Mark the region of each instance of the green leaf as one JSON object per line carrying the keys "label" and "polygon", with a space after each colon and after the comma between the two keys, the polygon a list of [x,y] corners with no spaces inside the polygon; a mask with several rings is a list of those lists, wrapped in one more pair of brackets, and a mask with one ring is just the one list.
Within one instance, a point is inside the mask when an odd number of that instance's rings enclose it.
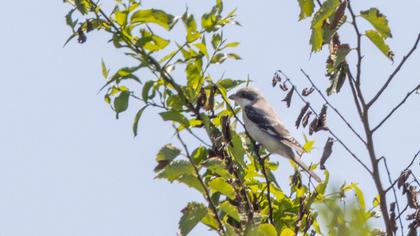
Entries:
{"label": "green leaf", "polygon": [[117,10],[115,13],[115,20],[119,26],[125,26],[127,23],[127,19],[128,13],[125,11],[121,11]]}
{"label": "green leaf", "polygon": [[170,163],[170,164],[164,167],[155,178],[162,179],[162,178],[166,179],[171,182],[172,182],[179,179],[183,176],[188,175],[194,175],[194,169],[190,162],[185,160],[176,160],[171,162]]}
{"label": "green leaf", "polygon": [[312,20],[311,26],[313,27],[311,28],[321,28],[325,20],[331,16],[335,11],[338,6],[339,6],[340,2],[339,0],[326,0],[315,14]]}
{"label": "green leaf", "polygon": [[203,164],[207,169],[216,174],[226,179],[233,178],[232,174],[229,173],[225,164],[224,161],[216,157],[212,157],[212,158],[206,160]]}
{"label": "green leaf", "polygon": [[217,9],[214,7],[211,12],[203,14],[201,20],[201,24],[203,29],[207,31],[207,32],[216,31],[218,27],[216,27],[216,26],[218,22],[219,18],[216,14],[217,13]]}
{"label": "green leaf", "polygon": [[170,41],[163,38],[155,34],[153,34],[149,31],[144,29],[141,29],[141,33],[142,37],[136,42],[136,45],[142,47],[147,50],[153,52],[161,50],[165,48],[169,45]]}
{"label": "green leaf", "polygon": [[140,10],[135,12],[131,17],[131,23],[153,23],[158,25],[166,29],[166,30],[170,30],[173,25],[174,21],[174,16],[173,16],[169,14],[164,11],[157,9],[146,9],[144,10]]}
{"label": "green leaf", "polygon": [[153,86],[155,83],[155,81],[151,80],[150,80],[146,82],[143,87],[142,92],[142,98],[144,102],[145,102],[149,101],[147,100],[154,96],[154,92],[153,91],[152,95],[148,95],[150,94],[150,90]]}
{"label": "green leaf", "polygon": [[137,135],[138,129],[138,124],[141,117],[144,111],[147,107],[149,105],[146,105],[144,106],[137,112],[135,117],[134,120],[132,128],[133,129],[134,137],[138,136]]}
{"label": "green leaf", "polygon": [[304,151],[308,153],[312,151],[314,147],[315,141],[316,140],[308,140],[305,134],[304,138],[305,136],[305,144],[303,146]]}
{"label": "green leaf", "polygon": [[228,43],[221,49],[229,48],[233,48],[238,46],[241,44],[238,42],[230,42],[232,43]]}
{"label": "green leaf", "polygon": [[74,1],[76,6],[76,7],[80,12],[81,13],[84,15],[86,15],[91,7],[91,4],[89,0],[76,0]]}
{"label": "green leaf", "polygon": [[207,59],[209,57],[207,49],[206,44],[202,43],[197,43],[193,45],[202,53],[202,54],[206,56]]}
{"label": "green leaf", "polygon": [[106,67],[104,60],[101,61],[102,74],[105,79],[107,79],[109,74],[109,71]]}
{"label": "green leaf", "polygon": [[221,39],[222,39],[220,34],[213,34],[211,42],[213,47],[213,49],[217,49],[218,48],[221,41]]}
{"label": "green leaf", "polygon": [[124,112],[128,107],[130,92],[128,91],[122,91],[119,96],[114,99],[114,108],[116,113],[116,117],[118,120],[119,114],[119,113]]}
{"label": "green leaf", "polygon": [[189,62],[186,67],[186,72],[188,84],[188,87],[194,91],[195,95],[200,91],[201,86],[204,81],[204,80],[202,76],[202,60],[196,60]]}
{"label": "green leaf", "polygon": [[169,162],[176,158],[181,152],[180,150],[173,145],[171,144],[167,144],[161,148],[158,153],[156,157],[156,161],[169,161]]}
{"label": "green leaf", "polygon": [[238,80],[226,79],[222,79],[218,81],[217,80],[217,85],[222,87],[223,88],[227,91],[229,91],[246,82],[245,80]]}
{"label": "green leaf", "polygon": [[[257,227],[255,227],[245,233],[245,236],[278,236],[277,232],[275,228],[272,224],[262,224]],[[287,236],[293,236],[291,235],[284,235]],[[281,236],[283,236],[282,234]]]}
{"label": "green leaf", "polygon": [[173,121],[181,124],[185,127],[187,127],[189,126],[189,122],[188,119],[179,112],[171,110],[172,111],[168,111],[159,113],[163,120],[166,121]]}
{"label": "green leaf", "polygon": [[212,191],[215,192],[219,192],[225,195],[229,198],[231,199],[235,199],[236,195],[234,188],[229,184],[227,183],[225,179],[221,177],[218,177],[210,181],[209,182],[208,184]]}
{"label": "green leaf", "polygon": [[339,93],[345,82],[347,77],[347,64],[340,64],[338,68],[330,77],[331,84],[329,88],[327,90],[327,95],[329,96],[333,94],[334,93]]}
{"label": "green leaf", "polygon": [[197,148],[192,152],[191,156],[195,164],[199,164],[205,160],[206,160],[208,156],[208,152],[206,148],[202,146],[201,146]]}
{"label": "green leaf", "polygon": [[383,37],[377,31],[373,30],[369,30],[365,32],[365,35],[369,38],[372,43],[374,43],[377,48],[387,57],[392,61],[393,61],[393,58],[394,54],[390,49],[390,48],[385,42]]}
{"label": "green leaf", "polygon": [[221,204],[220,205],[220,209],[226,213],[228,215],[238,222],[240,222],[240,216],[237,207],[234,206],[227,201],[225,201]]}
{"label": "green leaf", "polygon": [[298,1],[300,8],[299,20],[302,20],[306,18],[311,16],[314,10],[314,4],[313,0],[298,0]]}
{"label": "green leaf", "polygon": [[388,26],[388,21],[384,15],[380,13],[378,9],[376,8],[370,8],[369,10],[363,11],[360,12],[361,16],[372,24],[372,25],[383,37],[384,38],[392,37],[391,31],[389,25]]}
{"label": "green leaf", "polygon": [[182,17],[182,20],[184,24],[187,31],[187,37],[186,35],[187,42],[191,43],[198,39],[201,35],[200,32],[197,31],[197,27],[196,22],[193,15],[189,14],[186,12],[185,12]]}
{"label": "green leaf", "polygon": [[280,236],[295,236],[295,234],[293,230],[289,228],[284,228],[280,234]]}
{"label": "green leaf", "polygon": [[179,222],[180,235],[187,235],[207,214],[207,209],[203,204],[194,202],[190,202],[182,211],[183,214]]}
{"label": "green leaf", "polygon": [[320,51],[321,47],[322,49],[323,41],[323,32],[322,27],[314,27],[310,30],[312,30],[310,41],[310,45],[313,47],[311,48],[312,52],[315,52]]}
{"label": "green leaf", "polygon": [[182,175],[179,179],[178,177],[177,181],[197,190],[202,194],[205,194],[205,191],[201,183],[195,175],[189,174],[184,174],[186,175]]}
{"label": "green leaf", "polygon": [[336,56],[334,66],[337,67],[342,63],[345,61],[347,55],[351,50],[349,45],[347,44],[340,44],[338,48],[336,54]]}
{"label": "green leaf", "polygon": [[326,90],[328,96],[332,95],[334,93],[339,93],[341,89],[344,84],[345,80],[347,77],[346,69],[347,65],[348,64],[341,64],[337,70],[331,75],[329,79],[331,83],[330,87]]}

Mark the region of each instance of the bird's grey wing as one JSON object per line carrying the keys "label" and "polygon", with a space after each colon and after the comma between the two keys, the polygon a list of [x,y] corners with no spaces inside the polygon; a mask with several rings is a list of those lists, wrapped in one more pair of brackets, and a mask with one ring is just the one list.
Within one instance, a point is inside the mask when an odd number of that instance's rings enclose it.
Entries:
{"label": "bird's grey wing", "polygon": [[268,134],[273,137],[277,139],[284,144],[294,149],[299,152],[304,152],[304,150],[296,139],[292,137],[288,130],[285,127],[279,120],[277,117],[273,117],[274,111],[264,111],[263,109],[257,108],[254,106],[245,106],[244,111],[249,120],[250,120],[259,126],[260,129]]}

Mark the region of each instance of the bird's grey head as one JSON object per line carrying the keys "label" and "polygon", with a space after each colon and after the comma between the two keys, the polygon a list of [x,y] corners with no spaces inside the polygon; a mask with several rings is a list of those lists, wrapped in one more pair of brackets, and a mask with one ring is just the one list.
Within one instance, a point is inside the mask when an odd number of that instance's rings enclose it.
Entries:
{"label": "bird's grey head", "polygon": [[236,93],[229,96],[230,99],[235,101],[236,102],[242,107],[246,106],[247,105],[251,105],[255,103],[261,96],[261,93],[256,88],[250,87],[246,87],[239,89]]}

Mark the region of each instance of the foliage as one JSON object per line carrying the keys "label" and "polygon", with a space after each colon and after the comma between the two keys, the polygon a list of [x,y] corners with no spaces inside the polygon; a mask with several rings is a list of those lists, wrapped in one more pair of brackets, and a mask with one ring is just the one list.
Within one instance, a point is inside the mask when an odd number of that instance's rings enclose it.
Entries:
{"label": "foliage", "polygon": [[[79,43],[85,43],[93,30],[105,31],[115,48],[122,50],[133,61],[134,65],[117,69],[113,74],[102,60],[101,67],[106,83],[101,89],[105,92],[104,99],[115,112],[117,118],[133,106],[138,107],[132,127],[135,137],[142,124],[141,117],[148,107],[156,107],[163,122],[171,123],[179,145],[165,144],[157,154],[156,178],[181,183],[199,192],[206,203],[191,202],[186,204],[179,222],[179,235],[187,235],[199,222],[220,235],[276,235],[287,236],[301,234],[321,234],[318,212],[314,204],[321,204],[320,212],[327,224],[329,235],[351,235],[348,229],[357,225],[361,236],[373,232],[367,222],[375,216],[373,208],[367,211],[362,191],[355,184],[343,185],[337,194],[326,194],[329,175],[325,170],[325,181],[315,186],[310,180],[306,183],[297,169],[290,178],[289,189],[284,189],[279,186],[273,173],[278,167],[277,163],[270,161],[264,148],[259,148],[246,132],[239,131],[242,124],[237,117],[238,107],[228,101],[227,94],[250,80],[235,79],[209,73],[209,68],[223,65],[228,60],[234,61],[242,58],[234,51],[240,43],[226,39],[224,28],[240,24],[236,20],[236,10],[225,11],[222,0],[216,0],[214,6],[202,15],[186,11],[178,15],[163,9],[145,9],[139,0],[116,0],[115,5],[109,13],[98,2],[91,0],[64,0],[71,8],[65,18],[72,32],[66,44],[76,38]],[[310,27],[311,31],[310,44],[313,52],[318,52],[328,45],[327,75],[331,83],[327,91],[328,96],[339,92],[350,75],[347,56],[357,50],[340,41],[339,32],[346,19],[356,18],[346,0],[327,0],[323,2],[308,0],[299,0],[300,13],[299,20],[311,19]],[[393,61],[393,53],[385,40],[392,36],[387,20],[376,7],[360,12],[360,16],[373,26],[362,35],[357,28],[358,39],[363,36],[370,40],[387,57]],[[308,126],[310,134],[322,130],[330,131],[326,124],[326,105]],[[351,205],[345,213],[339,202],[350,189],[356,193],[357,204]],[[306,102],[296,123],[306,127],[310,116],[315,110]],[[299,93],[294,86],[289,90],[285,82],[279,85],[284,90],[289,91],[284,101],[290,106],[293,93]],[[183,141],[187,135],[197,139],[200,145],[193,147]],[[305,137],[304,151],[310,152],[315,142]],[[328,154],[324,153],[321,167],[331,154],[332,142],[329,138]],[[184,35],[181,43],[174,40],[175,33]],[[206,137],[195,135],[200,130],[205,131]],[[380,195],[377,202],[382,208],[383,196]],[[277,74],[277,79],[273,79],[273,86],[282,79]],[[308,96],[313,89],[304,92],[302,96]]]}

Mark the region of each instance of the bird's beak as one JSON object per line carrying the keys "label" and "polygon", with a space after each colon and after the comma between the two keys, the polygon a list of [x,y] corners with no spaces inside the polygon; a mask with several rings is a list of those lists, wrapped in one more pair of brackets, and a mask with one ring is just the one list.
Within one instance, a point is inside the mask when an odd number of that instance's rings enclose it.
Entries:
{"label": "bird's beak", "polygon": [[236,98],[236,94],[233,94],[228,97],[230,100],[234,100],[235,102]]}

